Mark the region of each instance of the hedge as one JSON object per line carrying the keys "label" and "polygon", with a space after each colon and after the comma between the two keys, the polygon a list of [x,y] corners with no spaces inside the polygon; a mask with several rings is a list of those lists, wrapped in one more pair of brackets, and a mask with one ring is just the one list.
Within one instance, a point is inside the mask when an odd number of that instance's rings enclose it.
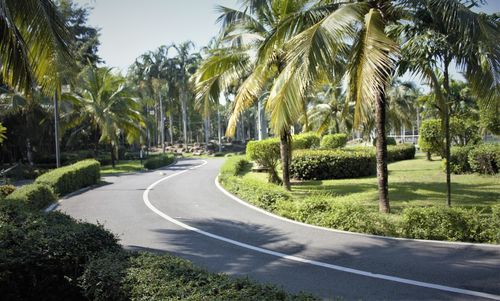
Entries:
{"label": "hedge", "polygon": [[55,193],[62,196],[82,188],[96,184],[100,181],[100,165],[98,161],[91,159],[87,160],[83,160],[71,165],[55,169],[40,176],[35,181],[36,183],[45,184],[53,188]]}
{"label": "hedge", "polygon": [[20,202],[34,209],[44,209],[49,205],[57,200],[57,199],[52,189],[47,185],[34,183],[36,184],[31,184],[25,185],[16,190],[6,197],[6,200]]}
{"label": "hedge", "polygon": [[259,165],[267,169],[268,175],[268,182],[273,183],[280,183],[281,181],[278,175],[276,170],[280,157],[280,141],[276,138],[272,138],[259,141],[249,141],[246,147],[246,152],[248,159],[254,161]]}
{"label": "hedge", "polygon": [[[473,147],[474,146],[453,146],[450,151],[450,167],[451,173],[456,174],[460,174],[467,173],[472,171],[471,167],[469,163],[469,154]],[[446,171],[446,161],[443,161],[442,168],[443,171]]]}
{"label": "hedge", "polygon": [[477,146],[470,150],[468,157],[468,162],[473,172],[477,172],[481,174],[497,174],[500,169],[500,144],[483,144]]}
{"label": "hedge", "polygon": [[295,135],[292,136],[292,149],[296,150],[303,149],[309,149],[318,148],[320,145],[320,141],[321,139],[319,135],[315,133],[307,132],[308,133],[303,133]]}
{"label": "hedge", "polygon": [[[393,137],[386,137],[386,142],[387,146],[397,145],[396,139]],[[373,146],[376,146],[376,143],[377,139],[375,138],[372,143],[373,143]]]}
{"label": "hedge", "polygon": [[414,145],[412,144],[401,144],[397,145],[390,145],[387,147],[388,155],[388,162],[396,162],[398,161],[414,159],[415,157],[416,149]]}
{"label": "hedge", "polygon": [[8,185],[0,185],[0,198],[2,198],[6,197],[12,193],[16,190],[16,187],[12,185],[6,184]]}
{"label": "hedge", "polygon": [[160,168],[168,165],[174,162],[175,158],[173,155],[169,154],[163,154],[161,155],[157,155],[149,158],[144,162],[144,166],[145,168],[150,170]]}
{"label": "hedge", "polygon": [[330,134],[322,137],[320,147],[322,149],[336,149],[344,147],[347,143],[348,138],[346,134]]}
{"label": "hedge", "polygon": [[376,160],[372,153],[364,151],[321,150],[305,150],[294,152],[290,168],[290,173],[293,178],[304,180],[318,180],[329,179],[352,178],[376,175]]}

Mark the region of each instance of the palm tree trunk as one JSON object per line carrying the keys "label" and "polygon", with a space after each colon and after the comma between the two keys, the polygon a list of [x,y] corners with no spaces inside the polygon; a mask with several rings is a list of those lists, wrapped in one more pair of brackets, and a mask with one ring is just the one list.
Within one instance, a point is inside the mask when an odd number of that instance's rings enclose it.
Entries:
{"label": "palm tree trunk", "polygon": [[170,143],[172,146],[174,142],[173,137],[173,116],[171,110],[173,109],[170,109],[169,116],[169,133],[170,139]]}
{"label": "palm tree trunk", "polygon": [[291,135],[289,129],[285,129],[281,132],[280,139],[280,151],[282,167],[282,171],[283,185],[286,190],[291,191],[290,176],[289,169],[290,171],[291,151]]}
{"label": "palm tree trunk", "polygon": [[209,131],[210,123],[210,117],[208,116],[206,117],[205,118],[204,126],[205,140],[205,148],[208,152],[209,137],[210,135]]}
{"label": "palm tree trunk", "polygon": [[218,133],[218,148],[219,152],[222,152],[222,135],[221,120],[220,109],[218,105],[217,109],[217,113]]}
{"label": "palm tree trunk", "polygon": [[115,157],[115,153],[113,143],[110,144],[111,150],[111,163],[113,168],[115,168],[115,162],[116,158]]}
{"label": "palm tree trunk", "polygon": [[183,92],[181,95],[181,99],[182,115],[183,127],[184,145],[187,150],[188,139],[187,134],[187,105],[186,101],[187,102],[185,93]]}
{"label": "palm tree trunk", "polygon": [[451,146],[450,133],[450,127],[449,104],[449,98],[450,94],[448,66],[449,66],[449,61],[446,57],[444,61],[445,66],[443,74],[444,79],[443,86],[446,93],[445,101],[443,110],[444,118],[445,142],[445,160],[446,178],[447,196],[446,194],[447,206],[450,207],[451,205],[451,181],[450,158],[450,150]]}
{"label": "palm tree trunk", "polygon": [[390,209],[388,191],[388,179],[387,156],[387,146],[385,125],[386,123],[386,106],[385,91],[383,91],[377,100],[376,105],[376,153],[377,175],[378,182],[379,202],[379,211],[385,213],[389,213]]}

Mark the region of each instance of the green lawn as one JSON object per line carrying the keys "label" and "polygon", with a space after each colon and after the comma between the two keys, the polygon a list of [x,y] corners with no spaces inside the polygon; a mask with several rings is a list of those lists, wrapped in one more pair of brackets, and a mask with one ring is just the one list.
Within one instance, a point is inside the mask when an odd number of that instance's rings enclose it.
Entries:
{"label": "green lawn", "polygon": [[[426,161],[423,154],[419,154],[415,159],[389,164],[389,181],[390,201],[392,212],[397,214],[401,212],[404,207],[409,206],[444,205],[446,192],[445,175],[441,168],[441,160],[434,158],[435,161]],[[327,194],[335,200],[347,200],[358,201],[365,205],[377,210],[378,204],[377,181],[375,176],[366,178],[296,182],[292,185],[292,197],[297,200],[309,195],[318,193]],[[490,206],[500,202],[500,175],[491,176],[472,174],[465,175],[452,175],[452,205],[468,207],[474,207],[485,208],[488,212]],[[245,173],[244,178],[250,178],[255,180],[266,181],[266,173]]]}
{"label": "green lawn", "polygon": [[123,173],[127,173],[136,172],[144,170],[143,166],[141,164],[140,160],[132,160],[128,161],[121,161],[115,165],[115,169],[111,165],[103,166],[101,168],[101,175],[105,176],[107,175],[111,175]]}

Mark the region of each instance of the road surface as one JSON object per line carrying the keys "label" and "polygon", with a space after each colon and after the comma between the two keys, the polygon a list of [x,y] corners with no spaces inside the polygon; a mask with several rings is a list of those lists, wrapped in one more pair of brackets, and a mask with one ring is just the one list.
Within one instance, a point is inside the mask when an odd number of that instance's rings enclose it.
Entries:
{"label": "road surface", "polygon": [[157,171],[103,178],[108,184],[65,199],[56,208],[77,218],[92,222],[99,222],[119,236],[125,248],[136,250],[165,251],[186,258],[211,271],[240,276],[248,276],[259,281],[273,283],[293,292],[306,291],[329,300],[339,296],[350,300],[500,300],[500,246],[492,246],[399,240],[373,236],[338,232],[309,227],[279,219],[239,203],[216,187],[215,180],[223,159],[200,160],[201,159],[182,160],[171,166]]}

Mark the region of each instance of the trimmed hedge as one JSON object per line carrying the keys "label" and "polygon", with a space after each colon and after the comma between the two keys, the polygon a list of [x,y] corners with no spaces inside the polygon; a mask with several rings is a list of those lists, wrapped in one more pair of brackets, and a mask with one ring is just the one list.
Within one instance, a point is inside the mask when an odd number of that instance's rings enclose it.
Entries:
{"label": "trimmed hedge", "polygon": [[296,150],[301,149],[309,149],[318,148],[320,145],[320,141],[321,139],[319,135],[315,133],[307,132],[309,133],[303,133],[295,135],[292,136],[292,149]]}
{"label": "trimmed hedge", "polygon": [[322,149],[336,149],[344,147],[347,143],[348,138],[346,134],[330,134],[322,137],[320,147]]}
{"label": "trimmed hedge", "polygon": [[[473,147],[474,146],[453,146],[450,151],[450,167],[451,173],[456,174],[460,174],[467,173],[472,171],[471,167],[469,163],[469,154]],[[446,169],[446,161],[442,161],[442,170],[445,171]]]}
{"label": "trimmed hedge", "polygon": [[[404,237],[419,239],[445,240],[454,241],[483,242],[492,240],[484,235],[489,226],[489,221],[481,218],[481,213],[474,209],[435,207],[413,208],[408,208],[403,211],[401,225],[401,230]],[[496,230],[500,231],[500,228]]]}
{"label": "trimmed hedge", "polygon": [[44,209],[49,205],[57,200],[57,199],[52,189],[47,184],[33,184],[25,185],[16,190],[6,197],[6,200],[20,202],[26,205],[31,208],[36,209]]}
{"label": "trimmed hedge", "polygon": [[405,160],[410,160],[415,158],[416,149],[414,145],[412,144],[400,144],[398,145],[389,145],[387,149],[388,153],[388,161],[391,162],[395,162]]}
{"label": "trimmed hedge", "polygon": [[318,180],[329,179],[352,178],[376,175],[376,160],[372,153],[364,151],[321,150],[304,150],[294,152],[290,168],[290,173],[293,178],[304,180]]}
{"label": "trimmed hedge", "polygon": [[[397,143],[394,137],[386,137],[386,140],[387,146],[397,145]],[[377,139],[375,139],[377,138],[373,139],[373,146],[376,146],[376,143]]]}
{"label": "trimmed hedge", "polygon": [[500,167],[500,145],[496,144],[483,144],[475,147],[469,152],[468,161],[472,171],[477,172],[481,174],[495,174],[499,173]]}
{"label": "trimmed hedge", "polygon": [[174,162],[175,157],[173,155],[169,154],[160,154],[162,155],[158,155],[148,158],[144,163],[144,167],[149,170],[151,170],[163,167],[168,165]]}
{"label": "trimmed hedge", "polygon": [[49,185],[53,189],[55,193],[62,196],[82,188],[96,184],[100,181],[100,165],[98,161],[92,159],[88,160],[83,160],[71,165],[55,169],[40,176],[35,181],[36,183]]}
{"label": "trimmed hedge", "polygon": [[268,182],[273,183],[280,183],[281,181],[278,175],[276,170],[280,157],[280,143],[278,139],[273,138],[257,141],[249,141],[246,147],[246,152],[248,159],[254,161],[259,165],[267,169],[269,177],[268,178]]}

